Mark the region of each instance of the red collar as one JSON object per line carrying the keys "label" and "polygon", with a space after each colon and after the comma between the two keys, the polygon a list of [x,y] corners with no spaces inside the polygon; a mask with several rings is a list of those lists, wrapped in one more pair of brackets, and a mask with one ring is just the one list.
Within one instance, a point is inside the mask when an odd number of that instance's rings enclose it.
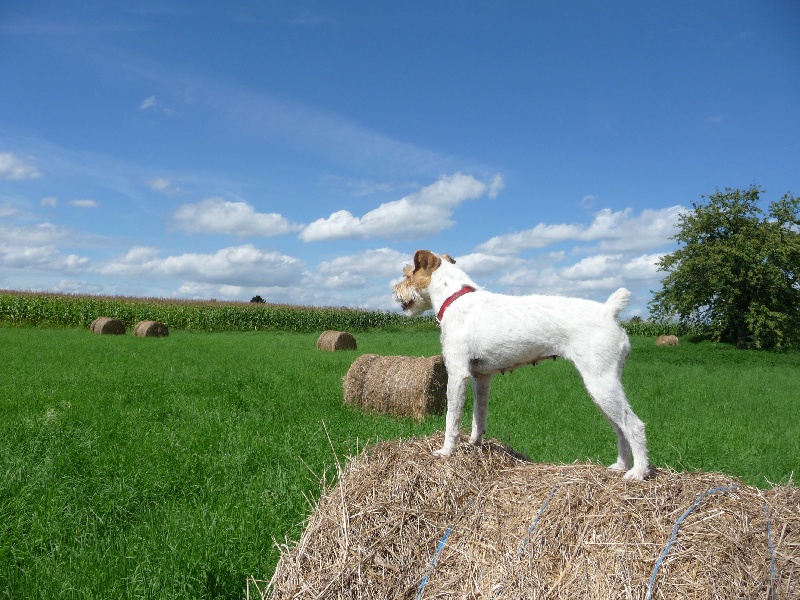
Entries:
{"label": "red collar", "polygon": [[457,299],[463,295],[471,292],[475,292],[477,290],[469,285],[464,285],[461,289],[450,296],[445,300],[440,309],[437,315],[437,320],[440,324],[443,317],[446,309]]}

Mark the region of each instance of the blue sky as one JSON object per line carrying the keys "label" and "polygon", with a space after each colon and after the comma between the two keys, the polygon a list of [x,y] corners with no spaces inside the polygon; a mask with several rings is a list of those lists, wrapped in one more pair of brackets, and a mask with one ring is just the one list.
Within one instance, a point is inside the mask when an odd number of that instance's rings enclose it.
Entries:
{"label": "blue sky", "polygon": [[635,292],[626,316],[642,314],[660,280],[655,261],[675,247],[671,239],[679,213],[718,189],[763,186],[766,202],[800,191],[800,6],[796,1],[613,1],[237,2],[114,2],[6,0],[0,4],[0,66],[5,79],[0,94],[0,288],[119,295],[247,300],[257,294],[272,302],[393,309],[390,286],[417,248],[449,253],[484,287],[498,292],[564,294],[603,300],[620,285]]}

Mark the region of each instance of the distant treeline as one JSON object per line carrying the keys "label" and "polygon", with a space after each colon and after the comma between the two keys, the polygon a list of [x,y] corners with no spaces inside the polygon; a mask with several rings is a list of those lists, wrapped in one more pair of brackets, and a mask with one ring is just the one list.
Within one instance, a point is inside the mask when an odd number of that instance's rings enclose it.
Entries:
{"label": "distant treeline", "polygon": [[[437,328],[433,315],[411,318],[395,312],[366,310],[347,308],[299,306],[253,302],[230,302],[118,297],[0,291],[0,323],[15,325],[70,327],[88,327],[97,317],[111,317],[119,319],[130,327],[143,320],[161,321],[173,330],[216,331],[252,331],[263,330],[305,332],[316,332],[325,330],[362,331],[371,329],[392,330],[428,330]],[[654,336],[667,334],[701,336],[702,332],[695,328],[691,330],[676,323],[654,323],[638,319],[622,323],[630,335]]]}

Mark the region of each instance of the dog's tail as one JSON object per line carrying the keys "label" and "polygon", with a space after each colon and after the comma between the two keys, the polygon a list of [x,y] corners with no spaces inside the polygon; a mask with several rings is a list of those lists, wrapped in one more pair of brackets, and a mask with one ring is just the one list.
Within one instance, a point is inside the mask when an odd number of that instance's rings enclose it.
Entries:
{"label": "dog's tail", "polygon": [[627,305],[631,296],[631,292],[625,288],[620,288],[612,294],[605,303],[605,306],[610,309],[615,319],[619,314]]}

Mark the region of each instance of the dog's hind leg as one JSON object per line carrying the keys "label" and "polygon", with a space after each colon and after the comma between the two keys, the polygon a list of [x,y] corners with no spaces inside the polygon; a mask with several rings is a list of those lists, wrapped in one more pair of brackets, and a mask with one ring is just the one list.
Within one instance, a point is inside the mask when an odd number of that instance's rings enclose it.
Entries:
{"label": "dog's hind leg", "polygon": [[617,436],[618,454],[617,461],[609,467],[618,470],[627,470],[624,478],[641,480],[647,476],[649,470],[645,431],[645,425],[632,410],[628,402],[619,376],[615,373],[600,376],[582,373],[587,390],[594,401],[612,425]]}
{"label": "dog's hind leg", "polygon": [[475,374],[473,377],[473,409],[472,430],[469,442],[474,445],[481,445],[483,436],[486,432],[486,421],[490,388],[491,387],[492,375],[482,374]]}

